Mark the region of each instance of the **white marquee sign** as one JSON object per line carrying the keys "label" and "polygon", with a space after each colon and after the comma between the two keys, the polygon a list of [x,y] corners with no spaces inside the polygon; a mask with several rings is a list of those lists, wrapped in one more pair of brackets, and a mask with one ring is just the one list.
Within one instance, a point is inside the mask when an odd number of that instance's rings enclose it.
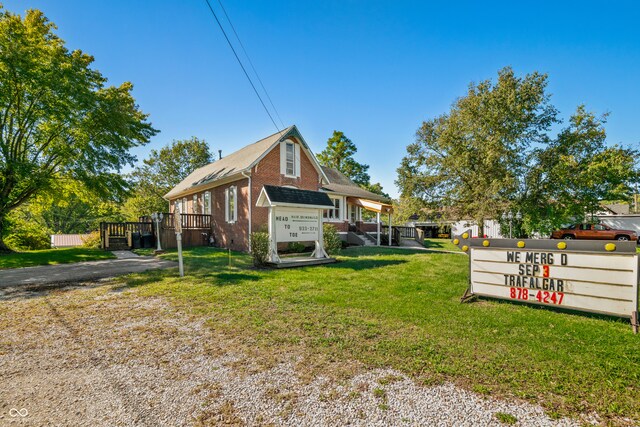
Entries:
{"label": "white marquee sign", "polygon": [[470,256],[469,293],[476,295],[630,318],[636,331],[638,320],[638,257],[635,252],[635,242],[561,241],[551,240],[479,239],[469,239],[467,232],[453,240]]}
{"label": "white marquee sign", "polygon": [[471,248],[470,254],[471,262],[471,291],[475,294],[561,307],[626,317],[630,317],[637,308],[637,291],[638,263],[635,255],[619,255],[564,253],[549,251],[524,251],[516,250]]}

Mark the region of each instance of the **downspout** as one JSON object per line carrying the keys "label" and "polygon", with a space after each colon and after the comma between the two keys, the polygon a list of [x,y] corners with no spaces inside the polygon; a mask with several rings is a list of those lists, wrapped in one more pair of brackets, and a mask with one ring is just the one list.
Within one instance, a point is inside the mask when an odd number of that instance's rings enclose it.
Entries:
{"label": "downspout", "polygon": [[249,216],[248,221],[248,237],[249,253],[251,253],[251,244],[252,222],[252,186],[251,173],[248,173],[244,170],[241,175],[248,179],[248,196],[249,200],[248,215]]}

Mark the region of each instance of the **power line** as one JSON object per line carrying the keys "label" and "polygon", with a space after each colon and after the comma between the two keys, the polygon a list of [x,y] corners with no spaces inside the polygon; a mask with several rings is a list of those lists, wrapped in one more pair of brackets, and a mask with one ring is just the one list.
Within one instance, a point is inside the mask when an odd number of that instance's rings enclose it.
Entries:
{"label": "power line", "polygon": [[285,127],[284,123],[281,118],[278,111],[275,106],[258,73],[238,34],[236,30],[221,1],[222,0],[218,0],[218,2],[238,41],[245,55],[263,90],[267,97],[269,102],[281,124],[283,129]]}
{"label": "power line", "polygon": [[274,126],[279,133],[281,132],[259,93],[241,61],[235,49],[229,39],[223,27],[209,1],[210,0],[205,0],[211,12],[223,34],[226,40],[234,54],[235,57],[252,87],[261,104],[271,120]]}

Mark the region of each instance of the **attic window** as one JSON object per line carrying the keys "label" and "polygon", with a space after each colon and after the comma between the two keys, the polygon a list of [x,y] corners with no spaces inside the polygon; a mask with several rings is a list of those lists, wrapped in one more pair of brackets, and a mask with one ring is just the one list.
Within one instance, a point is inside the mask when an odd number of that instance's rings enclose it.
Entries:
{"label": "attic window", "polygon": [[295,176],[295,147],[293,143],[287,141],[286,146],[286,170],[285,174],[289,176]]}

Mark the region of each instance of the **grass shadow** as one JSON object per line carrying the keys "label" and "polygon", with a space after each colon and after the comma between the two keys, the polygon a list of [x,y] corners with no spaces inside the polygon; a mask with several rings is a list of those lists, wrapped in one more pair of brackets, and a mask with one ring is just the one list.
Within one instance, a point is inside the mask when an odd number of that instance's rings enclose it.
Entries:
{"label": "grass shadow", "polygon": [[59,294],[81,289],[92,289],[100,287],[113,285],[113,278],[106,278],[87,282],[75,283],[61,282],[46,284],[26,285],[22,285],[15,287],[8,287],[0,289],[0,302],[23,301],[46,297],[53,294]]}
{"label": "grass shadow", "polygon": [[217,283],[210,283],[216,286],[222,286],[235,285],[240,282],[249,281],[258,281],[262,278],[257,275],[250,274],[239,272],[218,272],[220,273],[215,273],[209,276],[215,279]]}
{"label": "grass shadow", "polygon": [[367,270],[391,266],[400,265],[408,262],[405,260],[386,260],[364,259],[340,259],[337,263],[321,265],[324,267],[330,269],[340,269],[347,268],[356,271]]}
{"label": "grass shadow", "polygon": [[480,296],[467,303],[472,304],[476,302],[487,301],[494,302],[500,304],[506,304],[516,306],[525,306],[530,309],[539,310],[547,312],[561,313],[566,315],[570,315],[578,317],[610,321],[615,321],[619,323],[625,323],[631,325],[630,320],[626,318],[599,313],[595,313],[570,309],[559,306],[555,306],[529,303],[522,301],[510,300]]}

